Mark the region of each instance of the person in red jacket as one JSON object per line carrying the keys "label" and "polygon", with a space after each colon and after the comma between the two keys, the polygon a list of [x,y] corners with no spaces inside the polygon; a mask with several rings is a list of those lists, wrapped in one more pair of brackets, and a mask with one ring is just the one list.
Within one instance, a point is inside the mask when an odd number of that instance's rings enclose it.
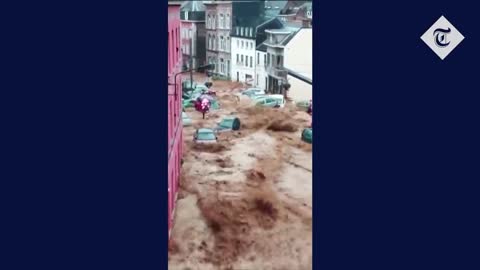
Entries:
{"label": "person in red jacket", "polygon": [[204,98],[201,103],[201,107],[202,115],[203,119],[205,119],[205,114],[209,111],[210,103],[208,99],[206,98]]}

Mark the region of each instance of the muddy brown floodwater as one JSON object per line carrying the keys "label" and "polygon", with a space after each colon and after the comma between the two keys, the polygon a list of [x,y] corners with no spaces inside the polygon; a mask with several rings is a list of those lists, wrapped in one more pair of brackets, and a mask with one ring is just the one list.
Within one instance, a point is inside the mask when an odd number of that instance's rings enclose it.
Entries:
{"label": "muddy brown floodwater", "polygon": [[[169,270],[208,270],[213,269],[250,270],[295,270],[312,269],[312,147],[300,140],[302,130],[310,124],[311,118],[306,112],[298,111],[292,104],[280,109],[261,108],[253,107],[248,100],[237,100],[234,94],[241,88],[241,84],[223,81],[215,81],[212,88],[216,92],[220,102],[220,110],[210,112],[204,121],[201,114],[191,109],[185,110],[193,122],[193,127],[184,127],[184,162],[172,233],[169,245]],[[220,134],[218,145],[201,147],[194,145],[192,141],[194,130],[201,127],[213,127],[224,115],[238,115],[242,123],[239,131]],[[194,80],[202,82],[206,80],[197,73]]]}

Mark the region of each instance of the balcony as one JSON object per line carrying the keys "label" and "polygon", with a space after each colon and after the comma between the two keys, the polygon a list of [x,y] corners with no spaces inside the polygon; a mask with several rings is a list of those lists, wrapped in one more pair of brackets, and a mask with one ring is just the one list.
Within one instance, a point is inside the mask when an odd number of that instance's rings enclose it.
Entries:
{"label": "balcony", "polygon": [[266,70],[269,75],[274,77],[281,78],[286,78],[287,76],[287,70],[286,70],[282,67],[276,67],[268,66],[270,67],[266,67]]}

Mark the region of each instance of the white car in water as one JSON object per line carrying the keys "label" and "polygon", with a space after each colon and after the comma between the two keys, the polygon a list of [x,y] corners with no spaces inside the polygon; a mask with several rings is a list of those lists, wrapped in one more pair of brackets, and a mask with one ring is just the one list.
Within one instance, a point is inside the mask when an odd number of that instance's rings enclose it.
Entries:
{"label": "white car in water", "polygon": [[205,128],[199,128],[201,129],[197,129],[194,135],[194,140],[192,140],[196,143],[204,144],[208,144],[217,143],[218,139],[216,135],[215,134],[214,130]]}
{"label": "white car in water", "polygon": [[253,100],[254,104],[258,106],[269,107],[278,108],[282,108],[284,107],[286,102],[284,97],[285,96],[276,94],[274,95],[264,95]]}

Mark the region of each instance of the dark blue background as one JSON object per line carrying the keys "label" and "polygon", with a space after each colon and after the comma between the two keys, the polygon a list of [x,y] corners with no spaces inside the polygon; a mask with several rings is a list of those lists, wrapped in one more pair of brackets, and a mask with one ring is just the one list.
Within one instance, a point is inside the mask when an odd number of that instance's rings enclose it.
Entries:
{"label": "dark blue background", "polygon": [[[477,79],[479,54],[477,7],[467,1],[389,1],[383,4],[360,1],[315,1],[314,6],[314,74],[315,129],[314,158],[314,253],[315,269],[478,269],[478,224],[479,134],[477,123],[480,108]],[[76,4],[64,3],[30,3],[2,7],[2,42],[1,107],[2,157],[0,182],[1,220],[2,269],[166,269],[167,261],[166,86],[166,40],[161,39],[167,25],[167,3],[104,3],[84,2]],[[466,39],[442,62],[419,38],[442,14],[461,31]]]}
{"label": "dark blue background", "polygon": [[[314,171],[315,225],[314,235],[315,263],[324,269],[477,269],[480,263],[478,259],[479,225],[476,215],[480,200],[478,195],[480,174],[478,165],[479,141],[478,119],[480,115],[480,97],[478,79],[479,48],[478,31],[478,7],[467,1],[385,1],[381,3],[370,1],[317,1],[315,7],[314,56],[318,65],[314,65],[315,81],[314,101],[316,105],[315,118]],[[465,37],[464,41],[442,62],[419,38],[443,14]]]}

